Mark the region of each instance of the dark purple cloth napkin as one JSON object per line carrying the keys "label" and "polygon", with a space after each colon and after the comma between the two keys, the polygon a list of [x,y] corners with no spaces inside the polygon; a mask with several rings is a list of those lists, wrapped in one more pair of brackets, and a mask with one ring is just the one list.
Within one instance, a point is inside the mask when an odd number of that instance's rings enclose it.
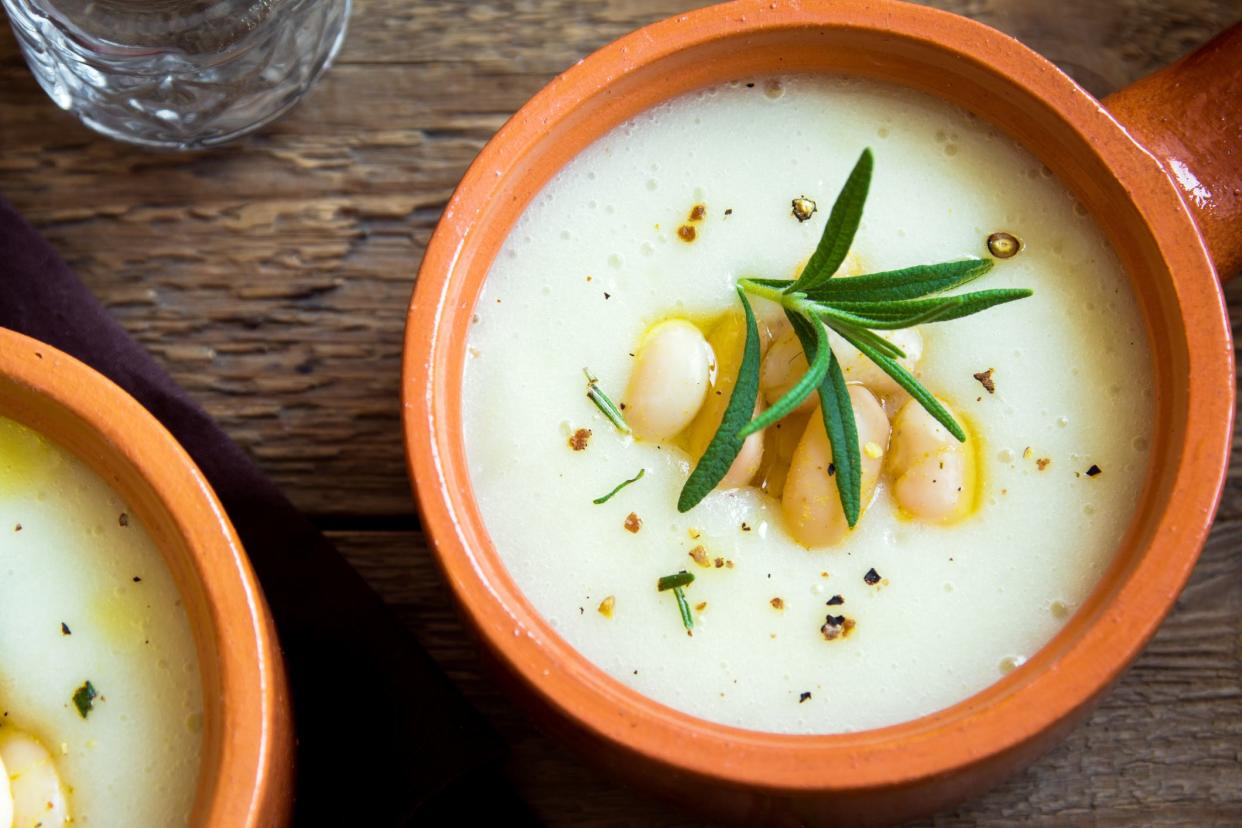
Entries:
{"label": "dark purple cloth napkin", "polygon": [[159,419],[182,444],[210,480],[244,544],[274,615],[289,675],[298,746],[295,821],[298,825],[389,826],[410,823],[435,824],[478,816],[520,825],[531,821],[528,812],[498,774],[503,745],[353,569],[135,340],[131,339],[44,240],[7,202],[0,198],[0,325],[39,339],[87,363],[123,387]]}

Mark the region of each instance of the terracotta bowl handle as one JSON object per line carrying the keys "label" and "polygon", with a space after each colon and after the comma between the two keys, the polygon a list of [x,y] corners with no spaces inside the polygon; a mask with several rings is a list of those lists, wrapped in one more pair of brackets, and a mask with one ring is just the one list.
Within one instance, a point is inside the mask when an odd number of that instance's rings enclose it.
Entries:
{"label": "terracotta bowl handle", "polygon": [[1242,272],[1242,22],[1220,34],[1194,53],[1110,96],[1102,103],[1133,136],[1159,159],[1178,186],[1198,225],[1222,282]]}

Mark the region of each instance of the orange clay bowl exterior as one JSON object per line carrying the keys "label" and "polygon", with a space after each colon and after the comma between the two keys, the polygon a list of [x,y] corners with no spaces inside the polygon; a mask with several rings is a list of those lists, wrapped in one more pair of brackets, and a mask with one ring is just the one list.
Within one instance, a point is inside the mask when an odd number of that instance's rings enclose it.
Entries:
{"label": "orange clay bowl exterior", "polygon": [[[1143,148],[1107,110],[1048,62],[1004,34],[949,13],[883,0],[810,3],[743,1],[697,11],[649,26],[610,45],[556,78],[501,129],[467,172],[428,247],[409,312],[404,357],[404,417],[408,458],[426,528],[464,615],[513,689],[553,731],[612,773],[722,817],[763,823],[887,823],[944,808],[984,790],[1049,749],[1081,720],[1152,636],[1187,579],[1213,519],[1229,458],[1234,397],[1233,353],[1228,322],[1212,258],[1229,275],[1242,263],[1242,164],[1231,158],[1242,144],[1242,29],[1225,34],[1199,54],[1109,101],[1151,150]],[[859,75],[908,86],[967,108],[1015,137],[1053,170],[1091,212],[1120,256],[1142,309],[1153,350],[1157,414],[1150,476],[1123,543],[1097,589],[1058,635],[1023,666],[965,702],[914,721],[857,733],[815,736],[764,733],[711,723],[654,702],[610,677],[567,644],[519,591],[503,565],[472,495],[461,426],[463,368],[470,315],[485,277],[512,225],[542,186],[572,157],[623,120],[681,93],[741,77],[794,71]],[[1175,101],[1176,131],[1164,115]]]}
{"label": "orange clay bowl exterior", "polygon": [[257,582],[235,532],[206,479],[178,443],[150,413],[110,380],[69,356],[35,340],[0,327],[0,414],[26,425],[83,460],[125,499],[159,548],[176,582],[192,628],[203,683],[204,717],[202,756],[195,806],[188,824],[193,828],[266,828],[286,824],[292,799],[292,732],[284,671],[272,621]]}

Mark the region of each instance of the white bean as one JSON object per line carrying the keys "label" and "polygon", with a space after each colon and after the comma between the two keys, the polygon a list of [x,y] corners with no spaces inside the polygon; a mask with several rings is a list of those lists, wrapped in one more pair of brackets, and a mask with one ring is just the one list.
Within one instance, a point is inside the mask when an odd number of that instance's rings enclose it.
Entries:
{"label": "white bean", "polygon": [[[705,400],[697,415],[684,434],[685,446],[695,462],[701,457],[717,430],[734,389],[744,346],[746,332],[742,315],[738,313],[724,317],[710,332],[708,342],[716,360],[716,371]],[[742,449],[717,488],[734,488],[748,484],[757,472],[762,461],[764,448],[762,432],[750,436],[744,441]],[[763,409],[761,400],[757,399],[751,416],[757,416]],[[761,334],[765,326],[760,325]]]}
{"label": "white bean", "polygon": [[[828,473],[832,454],[821,415],[811,417],[794,453],[785,482],[782,498],[782,508],[789,531],[798,542],[807,547],[831,545],[841,540],[850,531],[841,505],[837,485],[837,475]],[[874,395],[863,386],[851,384],[849,391],[858,433],[862,465],[861,498],[864,511],[874,492],[889,439],[889,423],[880,404]]]}
{"label": "white bean", "polygon": [[[795,333],[788,328],[772,344],[763,360],[761,372],[761,387],[765,401],[771,406],[808,371],[808,363],[801,345]],[[847,382],[860,382],[878,395],[889,396],[902,392],[901,387],[878,366],[833,331],[828,330],[829,340],[834,353],[840,363]],[[923,339],[917,328],[875,332],[901,348],[906,355],[896,361],[912,373],[916,372],[923,350]],[[795,410],[805,413],[815,406],[815,398],[813,394]]]}
{"label": "white bean", "polygon": [[0,728],[0,760],[5,770],[12,800],[12,828],[62,828],[70,822],[65,792],[51,754],[33,737],[9,725]]}
{"label": "white bean", "polygon": [[[833,331],[829,331],[830,344],[841,365],[847,382],[861,382],[878,395],[887,396],[899,393],[903,390],[887,373]],[[906,355],[896,361],[913,374],[923,354],[923,339],[917,327],[893,330],[883,330],[874,332],[901,349]],[[804,371],[806,363],[802,362]]]}
{"label": "white bean", "polygon": [[782,307],[777,303],[761,297],[751,297],[752,308],[756,318],[757,329],[760,339],[760,350],[761,356],[765,354],[773,343],[791,329]]}
{"label": "white bean", "polygon": [[929,522],[944,523],[961,518],[969,511],[974,500],[976,477],[974,455],[970,448],[957,440],[916,401],[910,400],[902,407],[893,421],[892,447],[889,459],[889,470],[894,480],[893,495],[899,507],[914,518]]}
{"label": "white bean", "polygon": [[[791,388],[809,369],[801,343],[791,327],[786,327],[779,337],[773,341],[766,354],[761,365],[760,384],[762,395],[768,405],[772,405]],[[806,413],[813,409],[817,400],[817,395],[812,393],[794,410],[800,413]]]}
{"label": "white bean", "polygon": [[[725,476],[717,485],[717,489],[737,488],[749,484],[758,471],[763,458],[764,448],[764,436],[762,431],[749,435],[744,441],[741,449]],[[752,415],[752,419],[762,413],[764,407],[760,401],[756,400]]]}
{"label": "white bean", "polygon": [[702,405],[708,389],[709,375],[714,359],[710,346],[696,326],[685,320],[673,319],[659,323],[646,333],[635,354],[635,363],[624,398],[626,420],[637,438],[653,441],[662,441],[677,435],[692,421]]}

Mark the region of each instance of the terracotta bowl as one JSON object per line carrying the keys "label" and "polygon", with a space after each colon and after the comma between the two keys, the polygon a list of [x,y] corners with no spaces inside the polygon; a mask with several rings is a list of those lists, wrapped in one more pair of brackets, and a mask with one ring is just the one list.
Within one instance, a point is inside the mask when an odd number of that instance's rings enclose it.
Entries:
{"label": "terracotta bowl", "polygon": [[[426,527],[464,615],[514,688],[555,731],[618,775],[736,819],[770,822],[886,823],[943,808],[984,790],[1050,748],[1084,716],[1152,636],[1188,577],[1214,516],[1229,456],[1234,398],[1233,351],[1212,255],[1226,274],[1242,265],[1242,165],[1230,161],[1242,132],[1242,29],[1228,33],[1198,56],[1106,102],[1149,147],[1145,150],[1109,112],[1055,67],[1011,38],[969,20],[922,7],[878,0],[801,3],[742,1],[659,22],[611,44],[554,80],[502,127],[466,174],[428,247],[409,312],[404,363],[404,414],[409,462]],[[1128,533],[1097,589],[1057,636],[1021,668],[961,704],[914,721],[850,735],[800,736],[755,732],[707,722],[656,703],[603,673],[569,646],[523,596],[501,562],[472,495],[461,429],[461,395],[467,328],[483,280],[515,220],[547,180],[578,152],[623,120],[678,94],[739,77],[791,71],[860,75],[911,87],[965,107],[1017,138],[1055,172],[1097,219],[1126,267],[1146,323],[1155,358],[1156,417],[1150,476]]]}
{"label": "terracotta bowl", "polygon": [[147,529],[171,571],[190,619],[203,683],[204,717],[202,760],[195,803],[189,825],[193,828],[266,828],[287,823],[292,791],[292,733],[284,671],[273,625],[257,581],[234,530],[206,479],[178,443],[148,411],[111,381],[75,359],[33,339],[0,328],[0,415],[21,422],[79,457],[120,494]]}

